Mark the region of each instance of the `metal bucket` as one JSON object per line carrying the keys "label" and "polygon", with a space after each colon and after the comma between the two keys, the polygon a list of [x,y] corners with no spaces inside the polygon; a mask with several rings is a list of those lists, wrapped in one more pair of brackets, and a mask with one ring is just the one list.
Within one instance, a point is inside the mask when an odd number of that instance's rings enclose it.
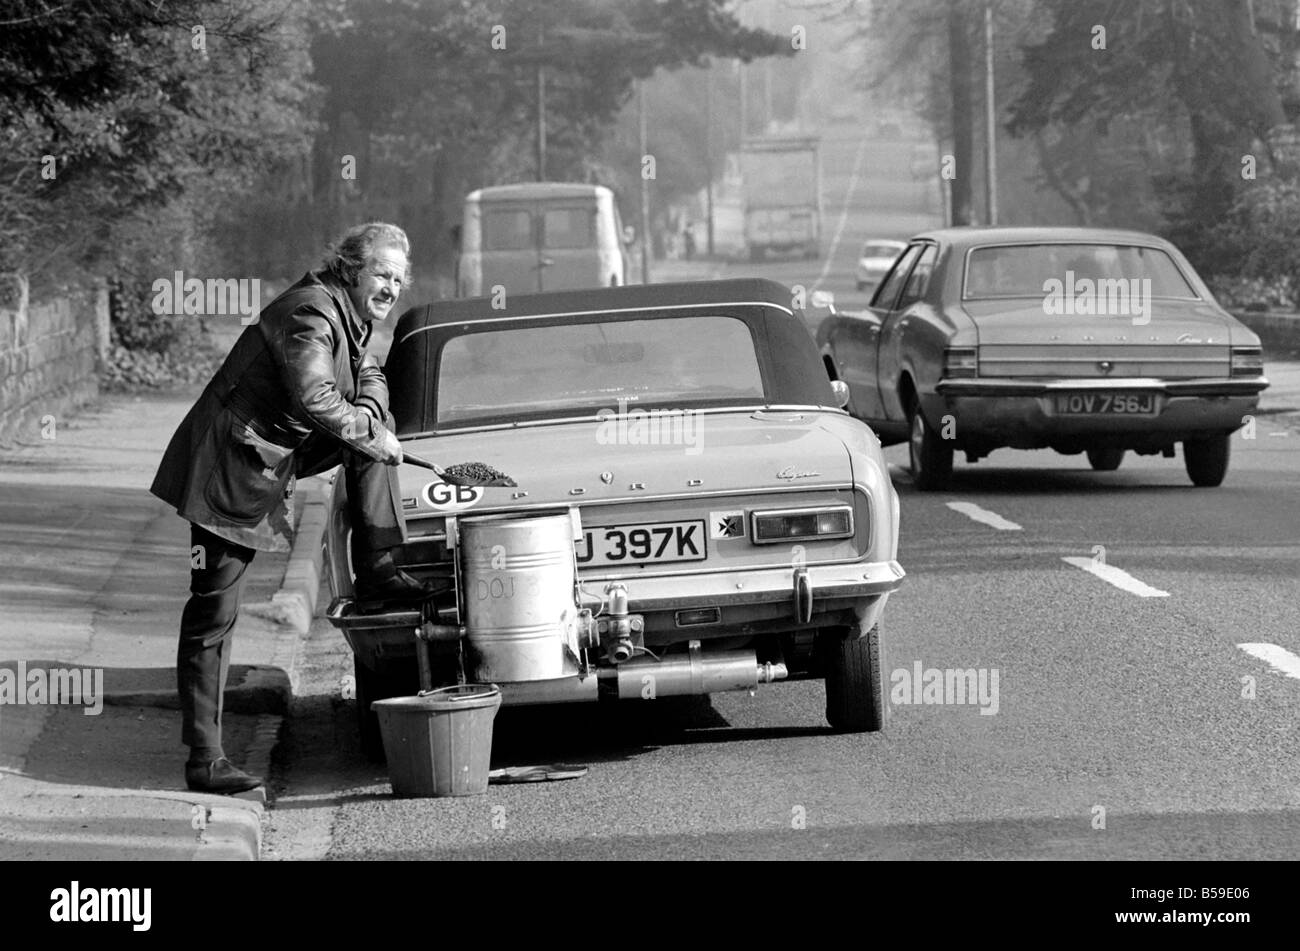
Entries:
{"label": "metal bucket", "polygon": [[568,514],[502,519],[461,519],[460,526],[461,563],[464,579],[465,622],[472,658],[477,659],[476,679],[496,683],[547,680],[576,675],[578,666],[566,655],[565,644],[573,645],[577,609],[573,595],[576,578],[572,521]]}
{"label": "metal bucket", "polygon": [[501,703],[500,690],[493,684],[466,684],[440,688],[418,696],[387,699],[374,702],[373,707],[379,718],[383,743],[394,795],[400,798],[462,796],[485,794],[488,788],[494,718]]}

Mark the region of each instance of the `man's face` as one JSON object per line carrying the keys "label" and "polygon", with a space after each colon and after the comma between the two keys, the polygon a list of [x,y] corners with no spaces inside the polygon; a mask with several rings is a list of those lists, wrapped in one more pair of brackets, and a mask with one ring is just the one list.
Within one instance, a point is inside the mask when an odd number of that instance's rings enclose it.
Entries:
{"label": "man's face", "polygon": [[357,286],[348,289],[348,293],[357,312],[363,321],[383,320],[387,317],[403,288],[408,259],[400,248],[392,246],[380,246],[358,276]]}

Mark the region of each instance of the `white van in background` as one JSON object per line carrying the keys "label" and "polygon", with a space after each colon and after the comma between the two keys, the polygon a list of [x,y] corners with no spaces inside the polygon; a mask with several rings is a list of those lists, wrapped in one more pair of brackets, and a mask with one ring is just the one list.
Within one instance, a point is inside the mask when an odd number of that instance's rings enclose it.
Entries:
{"label": "white van in background", "polygon": [[456,284],[459,297],[487,296],[499,284],[510,294],[626,284],[628,264],[624,245],[632,239],[630,228],[625,232],[611,189],[597,185],[556,183],[527,183],[482,188],[469,194],[465,201]]}

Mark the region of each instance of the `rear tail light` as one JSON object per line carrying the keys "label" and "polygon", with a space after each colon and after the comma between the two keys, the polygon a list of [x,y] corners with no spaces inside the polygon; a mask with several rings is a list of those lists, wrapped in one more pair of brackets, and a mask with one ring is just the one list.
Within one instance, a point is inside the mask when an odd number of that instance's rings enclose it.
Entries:
{"label": "rear tail light", "polygon": [[944,378],[970,378],[978,376],[978,362],[977,347],[949,347],[944,350]]}
{"label": "rear tail light", "polygon": [[854,534],[853,511],[848,505],[831,507],[774,511],[752,513],[751,538],[757,544],[850,537]]}
{"label": "rear tail light", "polygon": [[1230,376],[1235,377],[1250,377],[1263,375],[1263,364],[1261,347],[1233,347],[1231,351],[1231,365]]}

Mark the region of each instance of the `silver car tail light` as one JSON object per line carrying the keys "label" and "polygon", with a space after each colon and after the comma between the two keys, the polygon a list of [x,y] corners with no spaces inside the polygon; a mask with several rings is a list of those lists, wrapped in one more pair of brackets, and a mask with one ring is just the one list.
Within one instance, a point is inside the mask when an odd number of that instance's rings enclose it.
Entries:
{"label": "silver car tail light", "polygon": [[977,347],[947,347],[944,352],[944,366],[943,377],[948,379],[957,378],[972,378],[978,376],[978,360]]}
{"label": "silver car tail light", "polygon": [[854,533],[853,508],[843,505],[822,507],[751,512],[751,540],[756,544],[765,544],[851,537]]}
{"label": "silver car tail light", "polygon": [[1231,363],[1230,376],[1235,377],[1246,377],[1261,376],[1264,371],[1261,347],[1244,347],[1233,347],[1231,351]]}

